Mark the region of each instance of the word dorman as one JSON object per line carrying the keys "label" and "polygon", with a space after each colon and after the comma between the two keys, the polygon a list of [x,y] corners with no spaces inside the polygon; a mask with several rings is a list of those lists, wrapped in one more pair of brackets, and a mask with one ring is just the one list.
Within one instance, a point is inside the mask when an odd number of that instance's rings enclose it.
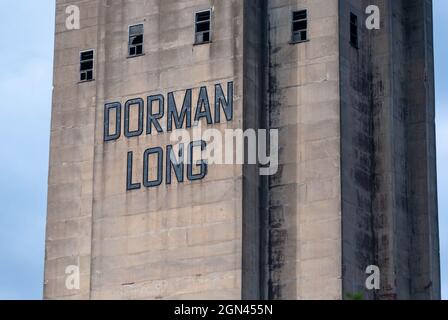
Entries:
{"label": "word dorman", "polygon": [[[104,142],[118,140],[123,135],[127,138],[139,137],[144,133],[148,135],[174,131],[174,129],[182,129],[191,128],[193,124],[205,119],[208,125],[219,123],[224,120],[230,122],[233,118],[233,82],[227,82],[227,94],[225,94],[221,84],[214,85],[214,103],[212,108],[207,87],[200,87],[198,92],[196,92],[197,98],[193,105],[193,89],[187,89],[184,95],[181,110],[177,107],[181,105],[176,100],[174,92],[169,92],[166,97],[160,94],[151,95],[146,98],[146,105],[144,99],[140,98],[133,98],[125,102],[124,107],[120,102],[106,103],[104,111]],[[137,116],[131,117],[131,113]]]}

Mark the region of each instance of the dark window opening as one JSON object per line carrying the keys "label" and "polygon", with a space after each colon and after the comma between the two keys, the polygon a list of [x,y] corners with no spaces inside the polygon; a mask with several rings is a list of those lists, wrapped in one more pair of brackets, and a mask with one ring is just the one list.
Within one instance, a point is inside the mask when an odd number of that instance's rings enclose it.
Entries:
{"label": "dark window opening", "polygon": [[301,10],[299,11],[294,11],[292,14],[292,40],[291,38],[292,43],[296,43],[303,42],[308,40],[308,29],[307,10]]}
{"label": "dark window opening", "polygon": [[144,36],[143,38],[144,29],[143,24],[139,24],[139,25],[130,26],[129,29],[129,35],[128,52],[129,56],[135,56],[142,55],[143,53],[143,44]]}
{"label": "dark window opening", "polygon": [[350,43],[353,47],[358,48],[358,18],[355,14],[351,13],[350,16]]}
{"label": "dark window opening", "polygon": [[93,50],[89,50],[80,53],[80,81],[88,81],[93,80],[94,59],[94,52]]}
{"label": "dark window opening", "polygon": [[195,44],[197,44],[206,43],[211,41],[211,10],[207,10],[205,11],[197,12],[195,15]]}

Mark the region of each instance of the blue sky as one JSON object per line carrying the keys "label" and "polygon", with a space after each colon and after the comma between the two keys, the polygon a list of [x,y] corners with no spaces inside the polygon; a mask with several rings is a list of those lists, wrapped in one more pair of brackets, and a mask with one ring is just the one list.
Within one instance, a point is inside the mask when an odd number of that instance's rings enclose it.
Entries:
{"label": "blue sky", "polygon": [[[8,8],[0,11],[0,96],[3,102],[0,106],[0,118],[2,122],[0,126],[0,217],[0,299],[40,299],[42,295],[46,202],[48,164],[52,73],[54,16],[54,0],[17,0],[8,2]],[[437,118],[439,205],[443,296],[448,300],[448,219],[448,131],[448,42],[447,35],[448,0],[434,0],[435,11],[435,31]]]}
{"label": "blue sky", "polygon": [[448,39],[447,34],[448,28],[447,24],[448,10],[448,0],[434,0],[434,12],[435,48],[436,96],[436,109],[437,143],[438,181],[439,215],[439,224],[440,234],[441,256],[442,286],[442,295],[444,299],[448,300],[448,196],[448,98]]}
{"label": "blue sky", "polygon": [[0,94],[2,101],[0,108],[0,134],[2,138],[0,144],[0,279],[0,299],[40,299],[42,294],[45,222],[50,120],[51,99],[54,20],[54,1],[17,0],[8,2],[8,8],[0,9]]}

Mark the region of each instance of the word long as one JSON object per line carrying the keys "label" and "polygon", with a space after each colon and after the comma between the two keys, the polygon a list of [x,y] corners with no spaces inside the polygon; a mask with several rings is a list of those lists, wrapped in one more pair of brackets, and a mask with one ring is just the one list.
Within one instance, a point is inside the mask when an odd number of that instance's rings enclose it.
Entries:
{"label": "word long", "polygon": [[[161,147],[150,148],[146,150],[143,155],[143,166],[142,179],[137,181],[133,181],[134,156],[132,151],[128,152],[127,159],[127,177],[126,181],[127,191],[139,189],[143,186],[147,188],[152,188],[160,186],[165,178],[167,184],[171,184],[175,178],[178,183],[184,183],[185,177],[190,181],[203,180],[208,173],[208,165],[206,160],[200,159],[198,160],[194,159],[194,148],[198,149],[200,154],[206,147],[206,142],[201,140],[189,143],[187,147],[187,159],[185,159],[185,144],[178,144],[178,150],[174,152],[174,148],[171,144],[166,147],[166,151]],[[155,177],[150,177],[154,175],[150,167],[155,168]]]}

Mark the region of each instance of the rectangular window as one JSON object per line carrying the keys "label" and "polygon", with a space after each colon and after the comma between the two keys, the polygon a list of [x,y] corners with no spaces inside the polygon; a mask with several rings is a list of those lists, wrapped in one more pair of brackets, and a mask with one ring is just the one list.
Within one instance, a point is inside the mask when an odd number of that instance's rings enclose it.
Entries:
{"label": "rectangular window", "polygon": [[139,25],[134,25],[129,27],[129,37],[128,50],[128,54],[130,57],[135,56],[142,55],[143,53],[143,40],[144,28],[143,24],[137,24]]}
{"label": "rectangular window", "polygon": [[308,33],[307,31],[308,27],[307,14],[307,10],[301,10],[297,11],[293,11],[292,14],[292,37],[291,41],[292,43],[296,43],[303,42],[308,40]]}
{"label": "rectangular window", "polygon": [[358,18],[355,14],[351,13],[350,14],[350,43],[353,47],[358,48]]}
{"label": "rectangular window", "polygon": [[211,41],[211,10],[209,9],[210,10],[201,11],[196,13],[195,16],[195,44],[207,43]]}
{"label": "rectangular window", "polygon": [[80,52],[80,82],[93,80],[94,58],[94,50],[86,50],[88,51],[84,51]]}

